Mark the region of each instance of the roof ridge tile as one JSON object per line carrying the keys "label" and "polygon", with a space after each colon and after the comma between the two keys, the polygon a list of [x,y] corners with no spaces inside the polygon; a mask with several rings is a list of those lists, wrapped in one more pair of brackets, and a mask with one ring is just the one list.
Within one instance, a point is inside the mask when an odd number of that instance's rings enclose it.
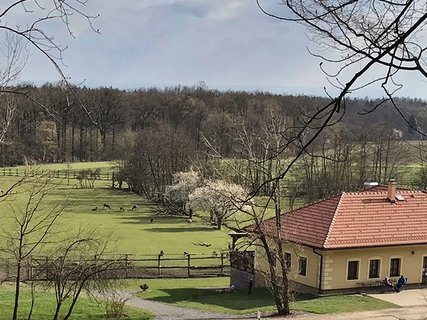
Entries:
{"label": "roof ridge tile", "polygon": [[329,225],[328,231],[326,234],[325,240],[324,241],[322,245],[322,246],[324,249],[327,245],[328,240],[336,219],[336,217],[344,197],[347,194],[344,192],[342,192],[340,196],[340,199],[336,207],[334,212],[333,217],[330,224]]}

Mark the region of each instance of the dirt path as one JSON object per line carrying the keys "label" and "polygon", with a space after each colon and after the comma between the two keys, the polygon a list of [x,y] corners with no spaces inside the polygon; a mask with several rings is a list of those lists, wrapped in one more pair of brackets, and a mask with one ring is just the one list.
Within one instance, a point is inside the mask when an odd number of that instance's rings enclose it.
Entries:
{"label": "dirt path", "polygon": [[[128,298],[127,305],[137,308],[143,309],[152,313],[155,320],[206,320],[229,319],[238,319],[242,320],[257,319],[257,314],[243,316],[215,313],[194,309],[178,307],[170,304],[147,300],[135,297],[129,292],[122,292],[122,296]],[[423,306],[411,306],[371,311],[320,315],[308,314],[295,314],[288,317],[269,317],[263,314],[261,319],[288,320],[290,319],[299,320],[363,320],[367,319],[384,320],[427,320],[427,306]]]}
{"label": "dirt path", "polygon": [[[367,319],[384,320],[423,320],[427,319],[427,307],[423,306],[414,306],[412,307],[397,308],[378,310],[374,311],[370,311],[347,313],[334,314],[322,315],[298,315],[290,319],[307,320],[363,320]],[[275,317],[274,320],[289,320],[289,317],[285,318],[280,317]]]}
{"label": "dirt path", "polygon": [[164,303],[138,298],[134,296],[129,292],[122,292],[121,295],[127,298],[127,305],[137,308],[140,308],[150,312],[155,316],[154,319],[157,320],[202,320],[231,319],[256,319],[255,315],[247,317],[248,316],[240,316],[210,312],[194,309],[185,308],[174,306],[170,304]]}

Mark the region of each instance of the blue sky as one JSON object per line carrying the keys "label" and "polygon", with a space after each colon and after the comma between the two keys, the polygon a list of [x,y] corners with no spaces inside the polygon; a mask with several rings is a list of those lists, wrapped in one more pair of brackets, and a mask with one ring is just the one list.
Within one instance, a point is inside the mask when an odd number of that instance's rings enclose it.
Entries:
{"label": "blue sky", "polygon": [[[71,27],[76,37],[72,38],[64,32],[54,30],[58,40],[69,48],[64,52],[64,72],[74,84],[84,81],[86,86],[110,86],[128,89],[157,86],[194,85],[203,80],[209,88],[245,90],[259,90],[280,93],[319,95],[328,84],[319,67],[320,60],[309,54],[307,47],[315,47],[307,38],[304,28],[298,24],[278,21],[266,16],[258,9],[254,0],[89,0],[87,12],[101,15],[93,23],[100,30],[100,34],[94,33],[84,21],[75,20]],[[60,80],[53,67],[36,52],[32,52],[20,80],[38,83]],[[405,80],[408,84],[399,96],[427,97],[425,80],[409,75]],[[279,0],[265,0],[269,7],[277,12],[284,9]],[[381,96],[380,89],[370,89],[359,93],[360,96]]]}

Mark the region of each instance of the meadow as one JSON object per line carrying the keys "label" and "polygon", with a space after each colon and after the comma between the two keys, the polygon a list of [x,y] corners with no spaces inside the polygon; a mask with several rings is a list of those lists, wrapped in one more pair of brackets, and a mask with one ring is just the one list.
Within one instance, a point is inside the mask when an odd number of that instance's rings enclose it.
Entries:
{"label": "meadow", "polygon": [[[81,189],[76,179],[65,180],[53,179],[58,184],[46,198],[47,203],[52,205],[62,201],[66,206],[58,225],[61,230],[71,230],[81,228],[94,228],[99,232],[108,236],[116,254],[127,254],[134,258],[150,258],[157,257],[160,251],[164,251],[165,257],[183,257],[184,251],[196,256],[212,256],[214,251],[226,250],[230,242],[227,230],[217,230],[200,217],[195,217],[193,223],[188,223],[185,217],[174,217],[158,214],[153,203],[128,191],[111,189],[109,181],[97,181],[94,188]],[[229,277],[213,277],[203,279],[151,279],[126,281],[126,290],[137,292],[140,284],[146,283],[150,289],[138,294],[141,298],[174,304],[180,306],[236,314],[254,313],[258,310],[271,312],[275,310],[273,299],[267,290],[258,289],[249,297],[245,291],[234,294],[222,293],[219,288],[229,287]],[[357,295],[337,297],[317,298],[307,295],[295,296],[295,302],[291,305],[294,310],[322,313],[378,309],[394,306],[371,298]],[[11,208],[25,205],[25,198],[19,189],[29,187],[24,186],[16,189],[11,196],[0,202],[0,222],[3,228],[7,228],[8,220],[3,218]],[[101,319],[104,311],[100,305],[82,297],[76,313],[78,319]],[[49,312],[43,310],[52,310],[53,295],[49,292],[38,296],[37,319],[49,319]],[[0,315],[9,312],[14,289],[4,283],[0,288]],[[0,188],[5,191],[18,177],[0,176]],[[149,315],[128,308],[129,319],[148,319]],[[28,309],[29,293],[24,287],[22,299],[24,311]],[[91,168],[86,162],[82,167],[93,170],[100,163],[93,163]],[[105,171],[111,170],[111,166],[101,163]],[[103,204],[108,204],[112,209],[104,208]],[[57,164],[54,170],[63,170]],[[97,206],[99,211],[93,211]],[[210,246],[199,245],[202,243]]]}
{"label": "meadow", "polygon": [[[116,253],[121,254],[128,254],[138,258],[149,257],[156,257],[161,250],[168,256],[183,256],[183,251],[196,255],[211,255],[213,251],[219,252],[227,247],[230,240],[227,235],[227,231],[219,231],[200,219],[195,219],[190,225],[184,217],[173,217],[154,213],[154,205],[143,198],[128,191],[120,190],[114,190],[109,187],[109,181],[97,181],[95,188],[89,188],[81,189],[75,180],[71,178],[69,186],[65,179],[48,195],[47,202],[53,204],[62,202],[66,205],[58,226],[64,229],[95,228],[98,232],[108,235]],[[10,209],[10,205],[21,206],[25,204],[25,197],[20,195],[19,187],[13,195],[0,203],[0,212],[6,212]],[[4,190],[18,177],[0,177],[0,187]],[[103,204],[108,204],[112,209],[104,208]],[[209,247],[201,246],[200,243],[209,244]],[[93,211],[97,206],[99,211]],[[121,206],[125,211],[120,211]],[[137,209],[131,209],[136,205]]]}
{"label": "meadow", "polygon": [[[100,301],[91,300],[86,297],[81,297],[77,303],[71,319],[88,320],[105,319],[105,304]],[[51,320],[53,312],[55,309],[55,297],[53,293],[49,292],[45,292],[41,290],[37,290],[35,303],[33,313],[33,319],[40,320]],[[12,315],[12,310],[14,295],[14,290],[12,286],[6,283],[0,286],[0,320],[10,319]],[[29,288],[23,285],[23,291],[21,292],[20,303],[20,311],[18,315],[18,319],[28,319],[28,315],[31,303],[31,296]],[[152,318],[152,315],[142,310],[129,307],[125,307],[124,312],[127,320],[147,320]],[[60,314],[63,316],[64,312]]]}

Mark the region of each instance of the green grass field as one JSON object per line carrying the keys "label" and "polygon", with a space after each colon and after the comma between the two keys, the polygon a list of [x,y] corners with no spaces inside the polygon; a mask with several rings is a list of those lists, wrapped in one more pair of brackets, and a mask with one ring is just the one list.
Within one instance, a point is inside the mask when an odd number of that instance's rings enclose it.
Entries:
{"label": "green grass field", "polygon": [[[251,295],[248,295],[246,291],[239,291],[235,293],[230,293],[224,292],[223,288],[229,287],[229,278],[218,278],[213,281],[210,279],[173,279],[169,280],[161,279],[140,280],[138,283],[146,283],[149,287],[146,291],[138,294],[139,297],[156,301],[170,303],[179,306],[200,309],[209,311],[236,314],[245,314],[254,313],[258,311],[275,311],[274,301],[270,293],[264,289],[254,289]],[[368,296],[358,295],[344,295],[325,297],[317,297],[307,294],[296,294],[291,305],[292,310],[296,310],[320,314],[374,310],[396,307],[396,305],[372,298]]]}
{"label": "green grass field", "polygon": [[[227,248],[230,241],[226,230],[219,231],[196,217],[191,225],[183,217],[171,217],[154,214],[153,205],[143,198],[127,191],[110,189],[108,181],[98,181],[94,189],[81,189],[75,179],[62,180],[49,196],[46,202],[52,204],[64,201],[67,205],[57,228],[62,230],[84,228],[96,228],[99,232],[110,235],[115,254],[130,254],[134,258],[156,257],[161,249],[165,252],[165,258],[183,257],[184,251],[196,256],[208,256]],[[154,279],[128,281],[129,291],[137,291],[140,284],[147,283],[150,289],[140,295],[141,297],[187,307],[191,307],[218,312],[240,314],[251,313],[258,310],[275,311],[272,296],[265,290],[257,290],[249,297],[245,291],[236,294],[222,293],[215,288],[229,286],[229,279],[214,277],[205,279]],[[338,297],[316,298],[309,296],[299,296],[293,304],[293,309],[319,313],[380,309],[393,306],[371,298],[354,295]],[[26,201],[18,189],[4,201],[0,201],[0,222],[3,227],[9,223],[4,217],[11,210],[11,206],[23,205]],[[81,300],[81,312],[76,319],[99,319],[100,311],[90,301]],[[10,308],[11,289],[0,286],[0,320],[5,308]],[[39,320],[47,318],[43,310],[52,298],[49,294],[40,298]],[[0,188],[4,190],[18,177],[4,177],[0,175]],[[24,306],[28,298],[28,291],[23,290]],[[108,204],[112,209],[103,209],[103,203]],[[133,205],[139,206],[136,210],[131,210]],[[209,247],[201,246],[200,243],[209,244]],[[85,168],[94,168],[85,163]],[[99,211],[91,211],[97,206]],[[146,319],[142,317],[129,319]],[[124,207],[123,212],[118,209]]]}
{"label": "green grass field", "polygon": [[98,162],[78,162],[62,163],[42,164],[44,165],[27,166],[5,167],[5,170],[9,170],[9,167],[12,171],[15,169],[23,170],[31,168],[38,169],[46,171],[63,171],[70,170],[74,171],[90,169],[100,169],[105,172],[111,170],[118,165],[114,162],[100,161]]}
{"label": "green grass field", "polygon": [[[83,297],[78,300],[78,301],[72,316],[71,319],[88,320],[105,319],[104,315],[106,312],[104,304],[95,302]],[[38,290],[36,294],[35,306],[33,313],[33,319],[42,320],[51,320],[54,313],[55,307],[55,296],[51,293],[46,293]],[[10,285],[4,284],[0,286],[0,320],[12,319],[14,292],[13,288]],[[21,294],[20,305],[19,319],[27,319],[31,303],[31,298],[29,289],[24,286]],[[126,319],[131,320],[147,320],[152,318],[152,316],[144,311],[129,307],[125,307],[125,311]]]}
{"label": "green grass field", "polygon": [[[90,228],[95,228],[104,234],[111,234],[111,241],[114,245],[115,253],[130,254],[138,258],[142,258],[146,256],[156,257],[160,250],[164,251],[165,257],[182,256],[184,251],[196,255],[211,255],[214,251],[218,252],[227,247],[230,241],[226,230],[219,231],[202,220],[196,218],[193,223],[189,224],[185,217],[174,217],[154,214],[154,206],[145,199],[130,192],[121,190],[114,190],[109,187],[109,181],[97,181],[96,188],[81,189],[75,180],[71,178],[69,186],[67,180],[63,180],[48,196],[47,202],[53,204],[60,201],[67,204],[58,226],[64,229],[77,229],[81,227]],[[21,206],[25,204],[25,198],[20,192],[19,188],[14,193],[4,201],[0,201],[0,220],[3,226],[7,223],[4,217],[11,207]],[[0,188],[4,190],[18,177],[0,177]],[[104,209],[102,204],[108,204],[112,209]],[[131,210],[134,205],[138,205],[136,210]],[[201,243],[211,245],[208,247],[200,245]],[[97,206],[99,211],[91,211]],[[124,207],[124,212],[120,211],[120,207]]]}

